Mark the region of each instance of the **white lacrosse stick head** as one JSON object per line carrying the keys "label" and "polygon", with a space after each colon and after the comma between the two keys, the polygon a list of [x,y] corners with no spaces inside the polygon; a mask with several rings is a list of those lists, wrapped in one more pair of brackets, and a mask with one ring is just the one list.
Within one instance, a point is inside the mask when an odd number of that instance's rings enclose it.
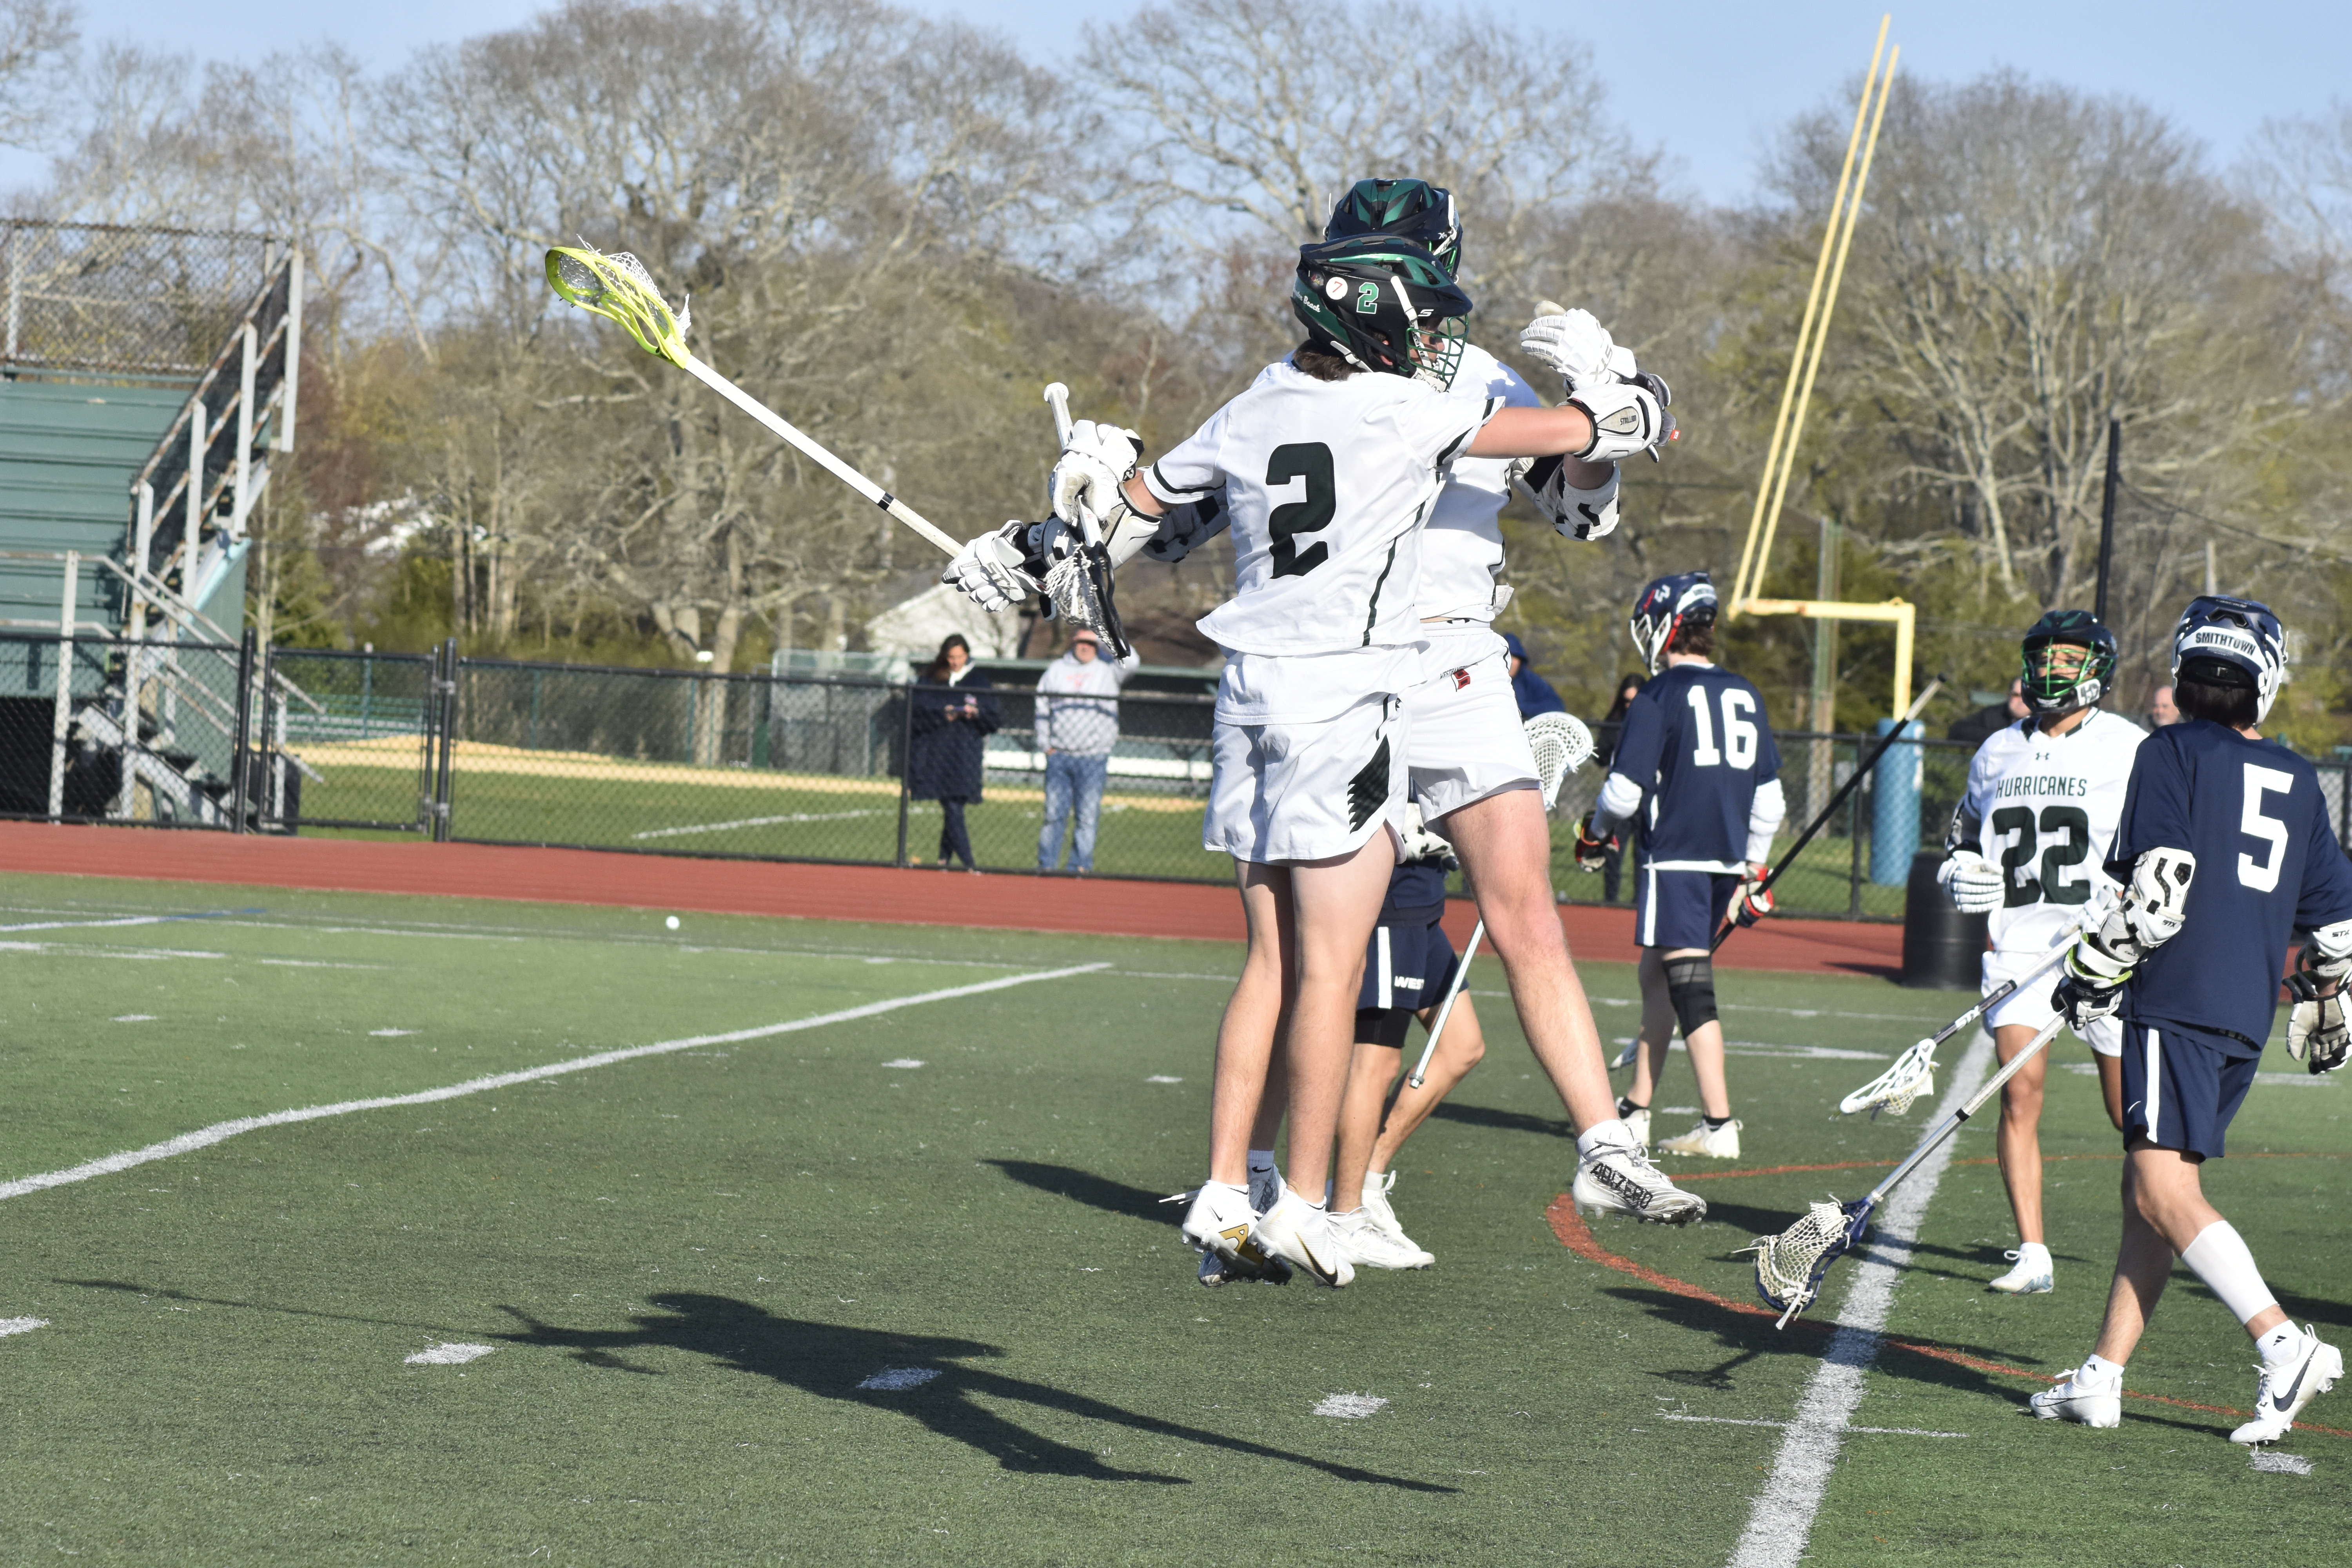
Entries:
{"label": "white lacrosse stick head", "polygon": [[1564,778],[1590,760],[1595,751],[1590,729],[1580,720],[1564,712],[1538,714],[1526,721],[1525,731],[1535,758],[1546,812],[1554,808]]}
{"label": "white lacrosse stick head", "polygon": [[1777,1236],[1758,1238],[1748,1250],[1755,1253],[1755,1282],[1759,1294],[1769,1305],[1781,1310],[1778,1326],[1782,1326],[1818,1296],[1821,1277],[1836,1254],[1844,1250],[1850,1222],[1845,1210],[1834,1199],[1811,1205],[1805,1215]]}
{"label": "white lacrosse stick head", "polygon": [[1850,1115],[1869,1110],[1874,1117],[1880,1110],[1897,1117],[1906,1113],[1916,1098],[1934,1093],[1934,1041],[1924,1038],[1905,1051],[1885,1073],[1844,1098],[1840,1104],[1841,1113]]}

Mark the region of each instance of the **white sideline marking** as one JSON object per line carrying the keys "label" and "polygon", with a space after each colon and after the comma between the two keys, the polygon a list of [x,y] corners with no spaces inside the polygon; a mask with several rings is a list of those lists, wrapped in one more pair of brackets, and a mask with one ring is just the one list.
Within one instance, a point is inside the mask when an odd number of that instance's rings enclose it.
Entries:
{"label": "white sideline marking", "polygon": [[766,816],[719,823],[640,831],[631,836],[639,840],[718,832],[738,828],[763,826],[840,820],[882,815],[878,809],[825,813],[803,813]]}
{"label": "white sideline marking", "polygon": [[394,1027],[389,1027],[368,1031],[372,1037],[395,1037],[411,1036],[418,1032],[414,1030]]}
{"label": "white sideline marking", "polygon": [[899,1058],[880,1064],[887,1069],[911,1069],[919,1068],[927,1064],[922,1060],[909,1058]]}
{"label": "white sideline marking", "polygon": [[870,1375],[856,1385],[860,1389],[888,1391],[900,1391],[919,1386],[940,1375],[940,1370],[932,1368],[895,1368],[886,1367]]}
{"label": "white sideline marking", "polygon": [[2313,1462],[2305,1457],[2254,1447],[2250,1451],[2252,1469],[2259,1471],[2308,1476],[2313,1473]]}
{"label": "white sideline marking", "polygon": [[32,1317],[0,1319],[0,1337],[20,1334],[48,1325],[49,1321]]}
{"label": "white sideline marking", "polygon": [[1147,1083],[1159,1084],[1180,1084],[1183,1079],[1180,1077],[1162,1075],[1151,1075],[1146,1079]]}
{"label": "white sideline marking", "polygon": [[2303,1072],[2258,1072],[2255,1076],[2255,1082],[2265,1084],[2274,1084],[2291,1087],[2334,1087],[2333,1077],[2310,1075]]}
{"label": "white sideline marking", "polygon": [[202,914],[171,914],[167,915],[146,915],[90,920],[61,920],[0,926],[0,931],[9,932],[50,930],[138,926],[211,918]]}
{"label": "white sideline marking", "polygon": [[473,1343],[444,1342],[405,1357],[404,1364],[421,1364],[442,1365],[464,1364],[493,1352],[495,1347]]}
{"label": "white sideline marking", "polygon": [[[1956,1138],[1947,1140],[1886,1202],[1838,1313],[1839,1325],[1797,1408],[1764,1489],[1756,1496],[1746,1529],[1731,1560],[1731,1568],[1794,1568],[1805,1554],[1809,1536],[1838,1456],[1841,1439],[1864,1393],[1864,1375],[1879,1346],[1879,1335],[1891,1311],[1894,1288],[1910,1257],[1913,1241],[1952,1156]],[[1958,1109],[1982,1086],[1994,1053],[1990,1037],[1979,1027],[1929,1121],[1934,1124]]]}
{"label": "white sideline marking", "polygon": [[134,1014],[115,1016],[110,1021],[121,1023],[131,1023],[155,1021],[157,1016]]}
{"label": "white sideline marking", "polygon": [[877,1002],[796,1020],[614,1050],[415,1092],[300,1108],[219,1122],[143,1148],[122,1152],[70,1167],[0,1183],[1,1200],[115,1173],[208,1147],[245,1132],[374,1110],[432,1103],[628,1061],[713,1045],[757,1039],[874,1016],[919,1005],[980,994],[1026,984],[1092,973],[1108,967],[1106,963],[1094,963],[1026,973]]}
{"label": "white sideline marking", "polygon": [[260,965],[344,970],[382,971],[392,967],[387,965],[359,963],[302,960],[278,958],[262,958],[255,961]]}
{"label": "white sideline marking", "polygon": [[1391,1402],[1384,1397],[1352,1394],[1335,1394],[1326,1397],[1313,1409],[1315,1415],[1341,1419],[1361,1419],[1370,1417]]}
{"label": "white sideline marking", "polygon": [[[1767,1418],[1734,1418],[1701,1415],[1672,1412],[1661,1412],[1662,1418],[1670,1421],[1697,1424],[1713,1424],[1783,1428],[1790,1427],[1791,1422]],[[1922,1429],[1858,1426],[1848,1426],[1843,1429],[1847,1433],[1871,1435],[1894,1435],[1941,1438],[1965,1438],[1969,1434]]]}

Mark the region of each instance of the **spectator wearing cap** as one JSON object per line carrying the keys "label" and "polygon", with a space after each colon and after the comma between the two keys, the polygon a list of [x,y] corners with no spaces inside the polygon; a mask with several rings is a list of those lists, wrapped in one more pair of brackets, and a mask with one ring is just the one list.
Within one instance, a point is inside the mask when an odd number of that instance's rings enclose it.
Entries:
{"label": "spectator wearing cap", "polygon": [[1517,635],[1507,633],[1505,637],[1515,698],[1522,721],[1541,713],[1565,711],[1565,704],[1549,682],[1532,669],[1526,647]]}
{"label": "spectator wearing cap", "polygon": [[1108,760],[1118,734],[1118,695],[1140,659],[1133,652],[1118,661],[1104,659],[1095,633],[1082,628],[1075,632],[1066,651],[1047,667],[1038,682],[1034,713],[1037,744],[1046,756],[1044,822],[1038,847],[1038,869],[1052,872],[1061,856],[1064,828],[1075,811],[1076,824],[1067,868],[1076,873],[1091,872]]}

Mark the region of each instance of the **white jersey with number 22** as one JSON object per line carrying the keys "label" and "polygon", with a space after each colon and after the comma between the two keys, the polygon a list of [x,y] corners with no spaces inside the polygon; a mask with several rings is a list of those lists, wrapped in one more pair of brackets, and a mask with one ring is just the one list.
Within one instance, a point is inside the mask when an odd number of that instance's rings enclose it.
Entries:
{"label": "white jersey with number 22", "polygon": [[2128,720],[2095,709],[2076,728],[2053,738],[2029,721],[2013,723],[1985,740],[1971,763],[1966,795],[1956,814],[1954,843],[1976,848],[2002,876],[2005,901],[1991,916],[1990,931],[1996,951],[2040,952],[2057,942],[2105,879],[2100,868],[2114,842],[2136,753],[2146,734]]}

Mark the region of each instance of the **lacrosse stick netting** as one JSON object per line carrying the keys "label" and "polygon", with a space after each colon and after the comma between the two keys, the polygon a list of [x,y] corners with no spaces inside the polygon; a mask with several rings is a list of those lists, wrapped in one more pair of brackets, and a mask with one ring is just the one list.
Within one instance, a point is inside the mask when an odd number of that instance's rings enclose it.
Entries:
{"label": "lacrosse stick netting", "polygon": [[953,557],[962,546],[914,510],[698,359],[685,343],[691,310],[671,311],[642,263],[628,252],[606,254],[585,246],[551,247],[545,256],[545,271],[551,289],[566,301],[622,325],[645,351],[687,371],[891,516]]}
{"label": "lacrosse stick netting", "polygon": [[1782,1310],[1775,1327],[1781,1327],[1818,1296],[1821,1281],[1832,1263],[1853,1244],[1853,1205],[1841,1205],[1833,1197],[1827,1202],[1814,1203],[1796,1224],[1776,1236],[1759,1238],[1747,1250],[1755,1253],[1756,1289],[1766,1303]]}
{"label": "lacrosse stick netting", "polygon": [[[1590,730],[1581,721],[1562,711],[1537,715],[1526,721],[1525,731],[1536,763],[1544,809],[1548,816],[1553,809],[1565,777],[1590,759],[1595,751]],[[1423,1049],[1408,1080],[1410,1088],[1422,1088],[1434,1049],[1466,979],[1470,964],[1484,936],[1483,916],[1477,922],[1457,964],[1454,979],[1428,1030]]]}

